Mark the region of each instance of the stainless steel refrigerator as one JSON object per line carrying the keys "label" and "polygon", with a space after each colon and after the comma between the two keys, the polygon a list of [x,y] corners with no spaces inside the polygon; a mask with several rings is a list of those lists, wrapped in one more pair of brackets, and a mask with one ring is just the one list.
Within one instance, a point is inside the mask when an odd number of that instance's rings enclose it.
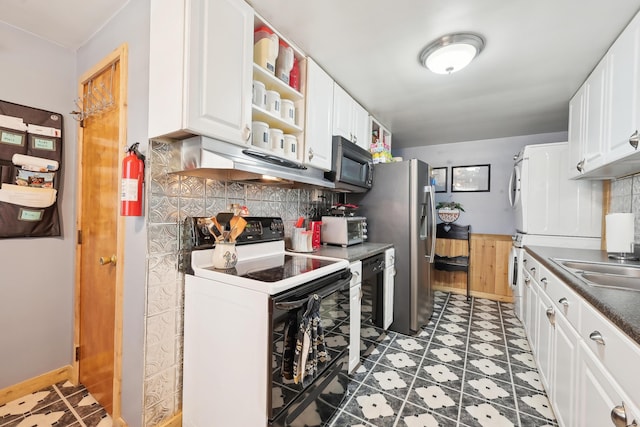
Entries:
{"label": "stainless steel refrigerator", "polygon": [[399,162],[375,164],[373,176],[373,188],[363,195],[350,195],[348,200],[355,200],[359,207],[358,214],[367,217],[368,241],[376,243],[393,243],[395,248],[395,286],[393,310],[394,319],[389,329],[406,334],[412,334],[428,323],[433,311],[433,292],[431,285],[435,247],[435,221],[434,189],[430,184],[431,169],[429,165],[416,159]]}

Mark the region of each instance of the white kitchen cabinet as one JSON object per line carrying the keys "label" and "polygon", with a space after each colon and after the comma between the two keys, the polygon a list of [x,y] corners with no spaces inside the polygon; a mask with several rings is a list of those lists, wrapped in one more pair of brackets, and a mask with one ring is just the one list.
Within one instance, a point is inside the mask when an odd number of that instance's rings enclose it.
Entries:
{"label": "white kitchen cabinet", "polygon": [[568,158],[569,178],[579,177],[584,170],[583,165],[583,154],[585,143],[584,141],[586,133],[585,128],[586,104],[586,82],[576,93],[569,102],[568,148],[569,152]]}
{"label": "white kitchen cabinet", "polygon": [[252,8],[242,0],[153,0],[150,7],[149,137],[183,137],[192,134],[203,135],[239,144],[247,144],[251,133],[251,92],[254,15]]}
{"label": "white kitchen cabinet", "polygon": [[578,92],[574,96],[569,104],[570,178],[598,179],[618,177],[636,172],[640,161],[640,152],[638,148],[638,133],[640,129],[640,45],[640,13],[631,22],[613,44]]}
{"label": "white kitchen cabinet", "polygon": [[[633,425],[633,422],[640,423],[640,413],[634,405],[638,403],[630,400],[601,364],[593,355],[590,349],[586,347],[585,342],[581,341],[579,345],[578,358],[577,422],[576,426],[615,426],[611,418],[611,411],[617,407],[621,408],[624,404],[626,419],[625,425]],[[626,369],[633,369],[632,364]]]}
{"label": "white kitchen cabinet", "polygon": [[363,148],[368,151],[369,135],[369,115],[367,111],[340,86],[334,82],[333,105],[333,135],[339,135]]}
{"label": "white kitchen cabinet", "polygon": [[575,398],[576,392],[576,371],[575,366],[577,366],[579,336],[575,329],[570,325],[562,314],[558,313],[555,317],[555,329],[553,337],[553,343],[554,351],[552,365],[552,369],[553,373],[548,391],[550,392],[550,399],[559,425],[565,427],[577,427],[576,420]]}
{"label": "white kitchen cabinet", "polygon": [[357,261],[350,264],[350,268],[352,275],[350,287],[350,316],[349,331],[350,335],[349,348],[349,374],[355,369],[359,363],[360,351],[361,310],[362,288],[362,261]]}
{"label": "white kitchen cabinet", "polygon": [[569,112],[569,178],[578,177],[595,169],[603,164],[606,133],[606,123],[607,113],[606,108],[607,84],[609,75],[608,68],[609,60],[605,57],[598,65],[583,85],[570,101]]}
{"label": "white kitchen cabinet", "polygon": [[332,151],[332,124],[333,90],[334,81],[313,59],[307,58],[306,65],[306,109],[304,163],[310,166],[326,171],[331,171]]}
{"label": "white kitchen cabinet", "polygon": [[554,342],[555,309],[547,295],[538,287],[538,294],[536,310],[537,310],[537,335],[536,346],[534,354],[543,385],[548,390],[551,383],[553,374],[552,365],[554,354]]}
{"label": "white kitchen cabinet", "polygon": [[637,15],[614,43],[606,56],[610,64],[609,91],[609,129],[608,148],[606,154],[606,162],[612,162],[637,151],[629,142],[630,137],[635,133],[636,137],[640,128],[640,89],[638,85],[640,81],[640,69],[639,65],[640,57],[640,15]]}

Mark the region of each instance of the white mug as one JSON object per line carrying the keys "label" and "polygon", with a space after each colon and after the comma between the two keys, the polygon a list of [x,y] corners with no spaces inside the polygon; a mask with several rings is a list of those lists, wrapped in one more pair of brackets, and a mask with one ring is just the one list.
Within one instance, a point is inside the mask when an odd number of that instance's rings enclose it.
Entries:
{"label": "white mug", "polygon": [[297,160],[298,154],[297,155],[298,144],[296,136],[289,134],[284,134],[285,151],[285,155],[292,159]]}
{"label": "white mug", "polygon": [[270,149],[269,128],[268,123],[258,121],[254,121],[252,124],[252,145],[262,148],[266,149]]}
{"label": "white mug", "polygon": [[288,99],[281,99],[281,115],[282,119],[290,123],[295,124],[295,106],[293,101]]}
{"label": "white mug", "polygon": [[279,116],[280,116],[281,106],[281,100],[280,95],[277,91],[268,90],[266,93],[266,109],[271,112]]}
{"label": "white mug", "polygon": [[253,85],[252,101],[254,105],[260,108],[264,109],[266,106],[266,86],[262,82],[254,80]]}
{"label": "white mug", "polygon": [[274,128],[270,128],[269,130],[270,146],[271,150],[276,153],[283,155],[285,154],[285,142],[283,132],[281,129]]}

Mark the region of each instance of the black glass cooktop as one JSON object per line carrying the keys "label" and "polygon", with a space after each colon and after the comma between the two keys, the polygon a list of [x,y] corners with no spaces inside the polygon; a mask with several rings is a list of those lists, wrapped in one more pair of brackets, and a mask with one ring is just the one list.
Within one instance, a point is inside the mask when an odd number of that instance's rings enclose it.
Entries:
{"label": "black glass cooktop", "polygon": [[302,256],[284,254],[280,254],[238,263],[234,269],[222,270],[211,267],[206,269],[225,274],[248,278],[264,282],[276,282],[300,275],[338,262],[334,260],[318,259]]}
{"label": "black glass cooktop", "polygon": [[334,261],[298,256],[285,255],[282,263],[273,266],[269,268],[255,269],[256,270],[248,269],[240,276],[265,282],[275,282],[299,275],[326,266],[330,265],[336,262]]}

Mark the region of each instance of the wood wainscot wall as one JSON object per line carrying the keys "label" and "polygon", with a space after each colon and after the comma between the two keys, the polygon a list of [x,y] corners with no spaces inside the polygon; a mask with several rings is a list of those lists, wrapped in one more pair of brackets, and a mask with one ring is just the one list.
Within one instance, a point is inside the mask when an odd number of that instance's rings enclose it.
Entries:
{"label": "wood wainscot wall", "polygon": [[[470,258],[470,292],[472,296],[507,302],[513,302],[512,292],[508,284],[508,272],[510,251],[512,246],[512,235],[484,234],[472,234],[470,240],[471,251]],[[449,272],[435,270],[433,289],[460,294],[466,294],[467,277],[465,272]],[[465,254],[467,250],[467,240],[437,239],[436,244],[436,253],[440,255],[456,256]]]}

